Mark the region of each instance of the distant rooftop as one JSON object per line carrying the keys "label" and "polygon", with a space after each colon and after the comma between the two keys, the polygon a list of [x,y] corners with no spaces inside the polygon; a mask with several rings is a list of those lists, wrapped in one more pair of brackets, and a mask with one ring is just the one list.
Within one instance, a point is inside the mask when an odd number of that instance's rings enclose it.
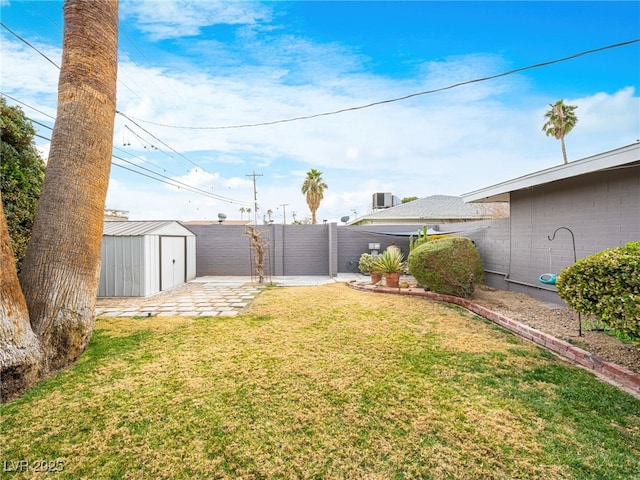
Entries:
{"label": "distant rooftop", "polygon": [[461,197],[442,195],[433,195],[375,212],[357,219],[349,225],[405,223],[437,223],[458,222],[480,220],[497,217],[496,212],[492,211],[490,207],[465,203]]}

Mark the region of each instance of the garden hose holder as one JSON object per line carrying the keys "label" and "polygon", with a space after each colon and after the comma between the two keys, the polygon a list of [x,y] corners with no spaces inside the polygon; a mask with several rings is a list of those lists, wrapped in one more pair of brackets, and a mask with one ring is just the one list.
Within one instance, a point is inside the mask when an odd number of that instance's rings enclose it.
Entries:
{"label": "garden hose holder", "polygon": [[[566,230],[570,233],[572,240],[574,263],[578,260],[577,259],[574,233],[567,227],[561,226],[556,229],[551,236],[547,237],[549,241],[553,241],[555,238],[557,232],[562,229]],[[551,273],[546,273],[539,276],[539,282],[545,284],[556,285],[557,276]],[[578,315],[578,324],[579,336],[583,336],[582,331],[581,313],[577,311]],[[551,258],[550,261],[551,264]]]}

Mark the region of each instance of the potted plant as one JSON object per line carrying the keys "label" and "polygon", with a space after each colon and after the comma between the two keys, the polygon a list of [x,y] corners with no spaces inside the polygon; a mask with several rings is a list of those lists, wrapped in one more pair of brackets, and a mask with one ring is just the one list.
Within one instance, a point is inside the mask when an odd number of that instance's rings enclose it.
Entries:
{"label": "potted plant", "polygon": [[363,253],[359,260],[358,267],[362,274],[369,275],[371,276],[371,283],[376,284],[381,280],[382,276],[382,272],[373,271],[373,263],[376,257],[368,253]]}
{"label": "potted plant", "polygon": [[400,276],[405,269],[405,263],[403,255],[399,249],[387,249],[374,260],[371,269],[374,271],[378,271],[384,274],[387,286],[393,288],[398,288]]}

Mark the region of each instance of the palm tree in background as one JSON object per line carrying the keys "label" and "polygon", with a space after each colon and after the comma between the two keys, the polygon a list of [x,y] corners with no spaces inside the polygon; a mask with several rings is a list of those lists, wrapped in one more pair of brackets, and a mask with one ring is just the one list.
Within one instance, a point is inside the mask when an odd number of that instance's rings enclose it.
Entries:
{"label": "palm tree in background", "polygon": [[312,224],[317,224],[316,213],[323,198],[325,189],[328,189],[328,185],[322,180],[322,172],[312,168],[307,174],[301,189],[301,192],[306,195],[306,200],[312,215]]}
{"label": "palm tree in background", "polygon": [[545,115],[546,121],[542,128],[547,136],[552,136],[561,141],[564,164],[568,163],[564,138],[573,128],[578,121],[577,117],[574,112],[577,106],[565,105],[562,99],[553,104],[548,104],[551,108]]}

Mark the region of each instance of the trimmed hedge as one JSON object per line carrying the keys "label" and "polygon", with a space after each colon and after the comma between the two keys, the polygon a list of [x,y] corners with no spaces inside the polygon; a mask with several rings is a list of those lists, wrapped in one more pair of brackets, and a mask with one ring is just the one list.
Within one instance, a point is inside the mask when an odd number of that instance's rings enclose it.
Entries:
{"label": "trimmed hedge", "polygon": [[564,269],[558,274],[556,285],[558,294],[566,303],[579,312],[595,315],[603,324],[632,338],[640,338],[640,242],[629,242],[624,246],[605,250],[579,260],[571,266]]}
{"label": "trimmed hedge", "polygon": [[482,263],[478,252],[472,241],[464,237],[449,237],[427,242],[413,249],[408,258],[409,273],[413,276],[419,284],[434,292],[468,298],[473,294],[475,285],[483,281],[483,272]]}

